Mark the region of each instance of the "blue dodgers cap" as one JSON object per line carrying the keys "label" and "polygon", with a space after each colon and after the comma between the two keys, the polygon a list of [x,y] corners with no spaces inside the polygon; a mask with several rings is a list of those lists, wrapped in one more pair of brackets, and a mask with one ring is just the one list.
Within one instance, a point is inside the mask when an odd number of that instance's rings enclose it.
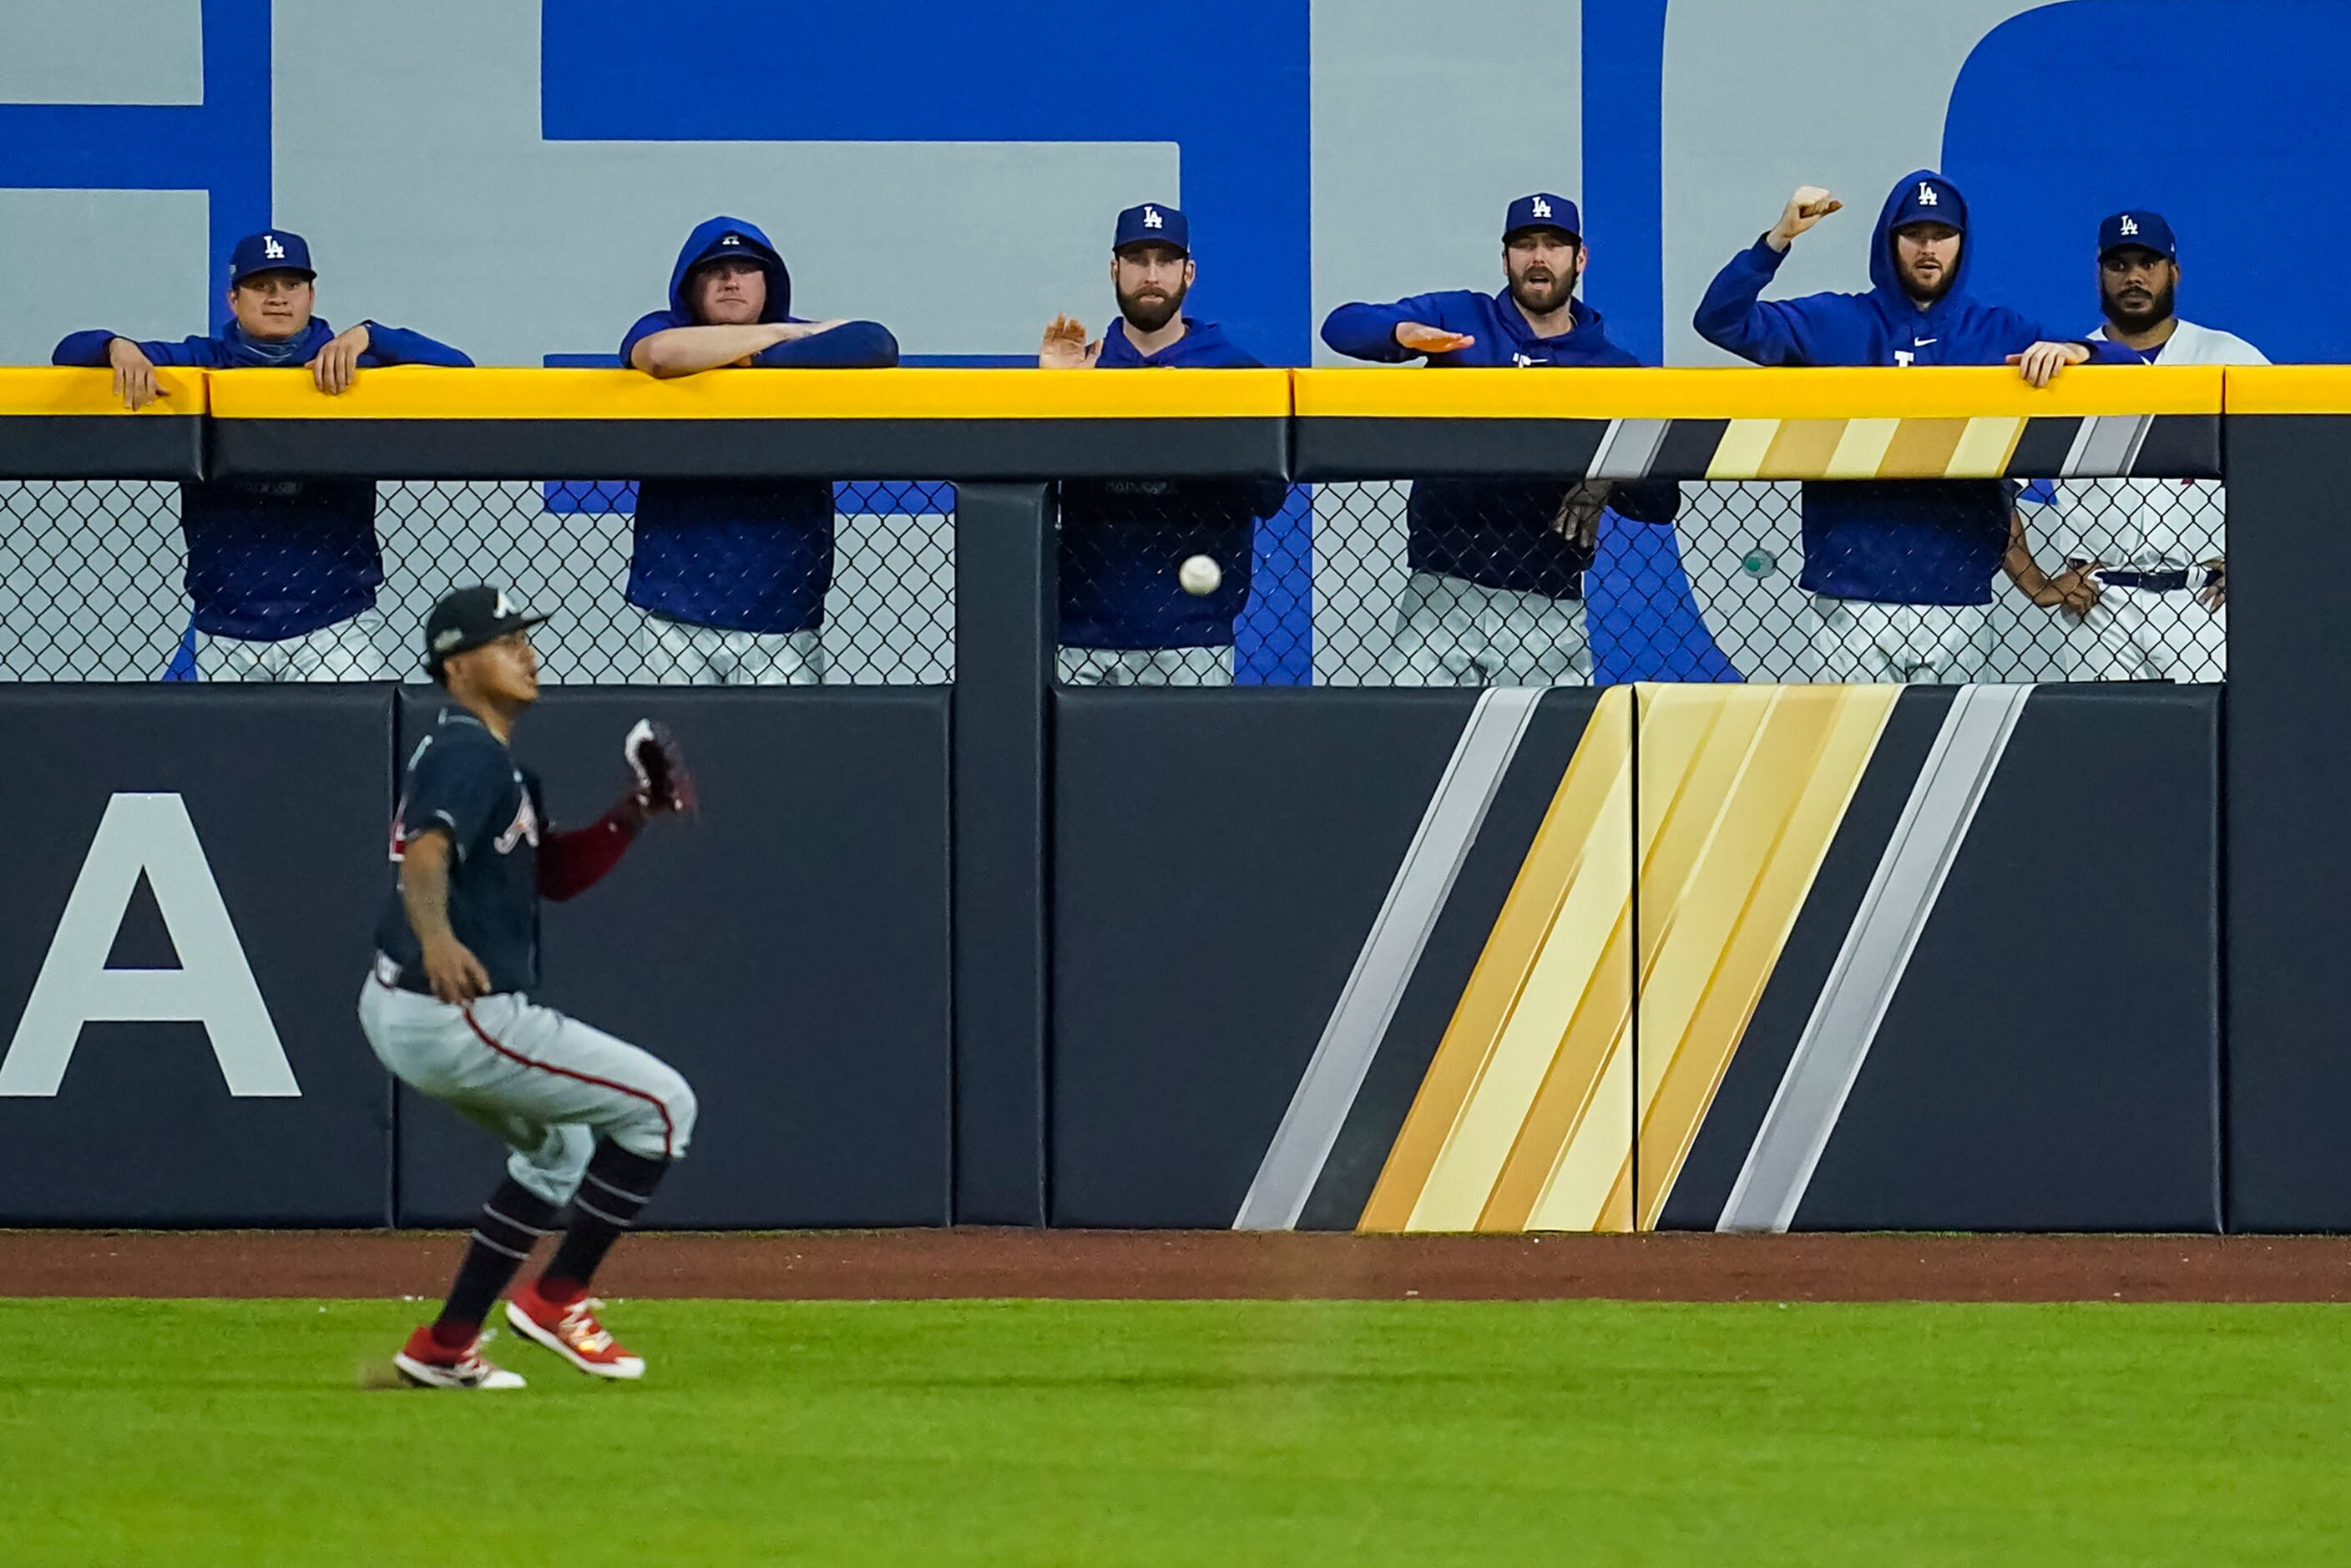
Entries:
{"label": "blue dodgers cap", "polygon": [[1915,181],[1906,192],[1887,227],[1888,233],[1914,224],[1938,223],[1963,233],[1967,225],[1967,206],[1957,188],[1935,175]]}
{"label": "blue dodgers cap", "polygon": [[1122,211],[1117,217],[1113,247],[1115,251],[1135,244],[1155,243],[1169,245],[1188,256],[1188,223],[1183,212],[1172,206],[1148,203]]}
{"label": "blue dodgers cap", "polygon": [[1557,228],[1580,243],[1583,235],[1580,213],[1574,202],[1549,193],[1538,193],[1514,200],[1507,210],[1502,237],[1506,242],[1522,230],[1538,227]]}
{"label": "blue dodgers cap", "polygon": [[233,288],[248,277],[260,272],[277,270],[298,271],[309,279],[316,277],[306,241],[300,235],[279,230],[247,235],[237,242],[232,252],[229,283]]}
{"label": "blue dodgers cap", "polygon": [[2101,221],[2098,235],[2098,254],[2101,259],[2117,249],[2138,247],[2153,251],[2166,258],[2177,260],[2176,238],[2167,221],[2158,214],[2142,210],[2130,210],[2113,214]]}

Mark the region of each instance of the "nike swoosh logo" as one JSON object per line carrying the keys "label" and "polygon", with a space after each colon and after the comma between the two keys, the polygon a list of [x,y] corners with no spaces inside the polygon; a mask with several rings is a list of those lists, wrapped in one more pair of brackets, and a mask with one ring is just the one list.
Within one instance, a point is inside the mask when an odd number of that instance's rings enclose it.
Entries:
{"label": "nike swoosh logo", "polygon": [[1914,347],[1924,346],[1937,342],[1938,339],[1914,339]]}

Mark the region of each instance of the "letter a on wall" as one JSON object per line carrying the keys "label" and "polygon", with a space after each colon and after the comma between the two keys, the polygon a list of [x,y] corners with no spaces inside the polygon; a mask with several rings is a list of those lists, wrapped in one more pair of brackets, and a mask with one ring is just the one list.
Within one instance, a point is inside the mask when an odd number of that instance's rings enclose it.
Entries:
{"label": "letter a on wall", "polygon": [[[120,792],[111,797],[0,1070],[0,1096],[48,1097],[57,1093],[85,1021],[195,1021],[203,1023],[232,1096],[289,1097],[301,1093],[180,795]],[[148,881],[182,966],[176,969],[109,969],[107,960],[141,873]]]}

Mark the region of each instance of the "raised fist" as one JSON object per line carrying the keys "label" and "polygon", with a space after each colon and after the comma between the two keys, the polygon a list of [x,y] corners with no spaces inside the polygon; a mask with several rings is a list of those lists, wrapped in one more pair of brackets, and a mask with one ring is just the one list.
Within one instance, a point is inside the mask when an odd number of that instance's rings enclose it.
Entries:
{"label": "raised fist", "polygon": [[1824,217],[1841,209],[1843,203],[1823,188],[1808,185],[1798,188],[1791,196],[1780,218],[1767,237],[1774,249],[1784,251],[1796,236],[1807,231]]}

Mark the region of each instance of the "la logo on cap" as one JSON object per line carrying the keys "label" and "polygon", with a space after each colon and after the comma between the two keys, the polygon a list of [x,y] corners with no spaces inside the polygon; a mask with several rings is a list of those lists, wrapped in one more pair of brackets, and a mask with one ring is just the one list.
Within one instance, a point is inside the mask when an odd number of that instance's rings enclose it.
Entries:
{"label": "la logo on cap", "polygon": [[733,233],[729,233],[722,239],[721,244],[726,246],[737,246],[742,243],[740,235]]}
{"label": "la logo on cap", "polygon": [[505,618],[514,614],[513,610],[505,591],[501,590],[497,592],[494,614],[499,618]]}
{"label": "la logo on cap", "polygon": [[2122,218],[2119,233],[2124,235],[2136,235],[2140,232],[2138,225],[2133,217],[2126,214]]}
{"label": "la logo on cap", "polygon": [[1542,196],[1539,195],[1533,198],[1531,212],[1533,215],[1539,217],[1550,217],[1553,215],[1552,207]]}
{"label": "la logo on cap", "polygon": [[1155,207],[1146,204],[1143,223],[1145,228],[1157,229],[1164,226],[1164,219]]}
{"label": "la logo on cap", "polygon": [[266,234],[262,236],[265,258],[275,259],[282,259],[286,254],[284,247],[272,235]]}
{"label": "la logo on cap", "polygon": [[1917,198],[1917,204],[1923,206],[1933,206],[1938,204],[1938,194],[1930,183],[1923,181],[1919,183]]}

